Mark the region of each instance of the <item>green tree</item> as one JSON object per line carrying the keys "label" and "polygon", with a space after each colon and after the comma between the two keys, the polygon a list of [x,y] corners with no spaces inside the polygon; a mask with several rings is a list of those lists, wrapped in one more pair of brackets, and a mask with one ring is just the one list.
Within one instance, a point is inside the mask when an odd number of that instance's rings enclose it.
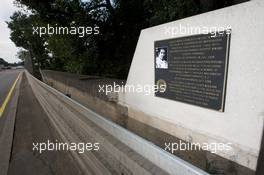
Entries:
{"label": "green tree", "polygon": [[[119,78],[126,78],[135,49],[139,35],[141,30],[148,27],[172,21],[204,12],[219,8],[225,7],[244,0],[225,0],[221,1],[217,0],[125,0],[91,0],[87,1],[73,0],[49,0],[40,2],[37,0],[16,0],[17,3],[26,7],[30,13],[26,14],[19,12],[14,13],[8,25],[11,30],[11,38],[19,48],[21,47],[28,51],[34,63],[37,63],[38,67],[45,69],[51,69],[71,72],[75,73],[90,74],[104,76],[109,76]],[[87,35],[81,38],[76,35],[47,35],[40,37],[36,35],[32,35],[32,26],[46,26],[47,24],[67,27],[76,26],[98,26],[100,29],[100,35]]]}
{"label": "green tree", "polygon": [[39,68],[45,67],[48,63],[47,57],[47,53],[44,46],[45,41],[45,37],[40,37],[36,35],[33,35],[33,27],[42,23],[38,16],[30,14],[30,15],[25,14],[21,12],[16,12],[10,17],[12,21],[8,22],[7,21],[8,26],[11,30],[11,39],[15,44],[16,46],[24,49],[29,53],[31,61],[36,71]]}

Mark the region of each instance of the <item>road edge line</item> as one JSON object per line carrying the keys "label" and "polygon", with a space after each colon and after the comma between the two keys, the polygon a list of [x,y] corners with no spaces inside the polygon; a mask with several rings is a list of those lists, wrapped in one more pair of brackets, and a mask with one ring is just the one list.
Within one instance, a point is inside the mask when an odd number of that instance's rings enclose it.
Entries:
{"label": "road edge line", "polygon": [[21,74],[20,72],[13,84],[11,88],[8,93],[8,94],[5,99],[1,107],[0,108],[0,118],[1,118],[9,101],[14,90],[18,80]]}

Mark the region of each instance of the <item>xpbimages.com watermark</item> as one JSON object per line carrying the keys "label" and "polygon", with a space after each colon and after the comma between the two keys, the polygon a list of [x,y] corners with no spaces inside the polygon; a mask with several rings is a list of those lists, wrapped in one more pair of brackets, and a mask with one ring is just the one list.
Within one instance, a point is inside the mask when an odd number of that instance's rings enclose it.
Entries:
{"label": "xpbimages.com watermark", "polygon": [[98,88],[99,93],[103,93],[106,95],[113,93],[120,93],[118,92],[125,93],[143,93],[146,95],[150,95],[157,92],[164,93],[166,90],[166,84],[150,85],[146,84],[142,85],[143,84],[132,85],[134,84],[130,85],[117,84],[114,82],[113,84],[99,85],[99,90]]}
{"label": "xpbimages.com watermark", "polygon": [[47,140],[47,142],[41,142],[33,143],[33,151],[36,151],[40,153],[40,154],[45,151],[76,151],[79,153],[83,153],[86,151],[97,151],[100,149],[100,145],[98,142],[94,143],[89,143],[91,142],[86,143],[82,142],[77,143],[73,142],[69,143],[63,142],[58,142],[57,140],[54,142],[49,141],[51,140]]}
{"label": "xpbimages.com watermark", "polygon": [[97,26],[94,27],[88,26],[87,27],[81,26],[76,27],[76,26],[67,27],[57,26],[57,24],[54,26],[49,25],[51,24],[47,24],[47,26],[34,26],[32,27],[33,33],[33,35],[38,35],[41,37],[45,35],[70,35],[78,35],[78,37],[83,37],[86,35],[98,35],[100,32],[99,27]]}
{"label": "xpbimages.com watermark", "polygon": [[211,35],[211,37],[215,37],[218,35],[222,35],[225,31],[227,35],[230,35],[231,33],[231,26],[227,26],[223,27],[212,26],[208,27],[209,26],[205,26],[199,27],[201,26],[196,26],[184,25],[180,24],[178,25],[172,26],[168,26],[164,27],[164,29],[165,35],[169,35],[171,37],[178,35],[187,35],[202,34],[206,34],[210,33]]}
{"label": "xpbimages.com watermark", "polygon": [[165,142],[165,150],[172,153],[172,154],[177,151],[199,151],[201,150],[210,151],[211,153],[224,152],[232,150],[231,143],[190,143],[184,142],[180,140],[180,142],[179,143],[175,142],[171,143],[172,142]]}

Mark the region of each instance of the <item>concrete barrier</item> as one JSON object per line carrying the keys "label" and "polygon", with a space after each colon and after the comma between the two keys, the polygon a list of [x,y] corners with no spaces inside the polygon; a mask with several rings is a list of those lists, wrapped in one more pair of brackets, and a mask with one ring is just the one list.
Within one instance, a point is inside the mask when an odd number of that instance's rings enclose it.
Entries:
{"label": "concrete barrier", "polygon": [[112,174],[116,173],[121,174],[164,174],[187,175],[202,175],[209,174],[175,156],[172,155],[151,143],[132,133],[112,122],[107,120],[101,116],[71,99],[49,86],[36,79],[27,72],[26,75],[35,95],[48,115],[53,126],[57,131],[63,141],[68,142],[82,142],[91,141],[100,143],[100,151],[94,152],[86,152],[82,155],[72,151],[72,155],[79,164],[84,173],[93,174]]}

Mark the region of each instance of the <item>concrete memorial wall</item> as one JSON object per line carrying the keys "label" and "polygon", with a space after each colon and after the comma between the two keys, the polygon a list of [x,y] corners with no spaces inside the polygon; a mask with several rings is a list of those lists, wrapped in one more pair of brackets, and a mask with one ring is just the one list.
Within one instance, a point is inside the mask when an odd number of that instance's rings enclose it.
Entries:
{"label": "concrete memorial wall", "polygon": [[[127,107],[129,116],[188,142],[197,143],[221,143],[229,145],[230,149],[218,149],[213,153],[255,171],[261,142],[264,112],[264,40],[264,1],[254,0],[237,5],[206,13],[179,20],[142,30],[138,42],[128,76],[126,86],[134,86],[159,85],[159,91],[148,94],[144,92],[119,92],[119,103]],[[165,93],[161,92],[161,86],[165,87]]]}

